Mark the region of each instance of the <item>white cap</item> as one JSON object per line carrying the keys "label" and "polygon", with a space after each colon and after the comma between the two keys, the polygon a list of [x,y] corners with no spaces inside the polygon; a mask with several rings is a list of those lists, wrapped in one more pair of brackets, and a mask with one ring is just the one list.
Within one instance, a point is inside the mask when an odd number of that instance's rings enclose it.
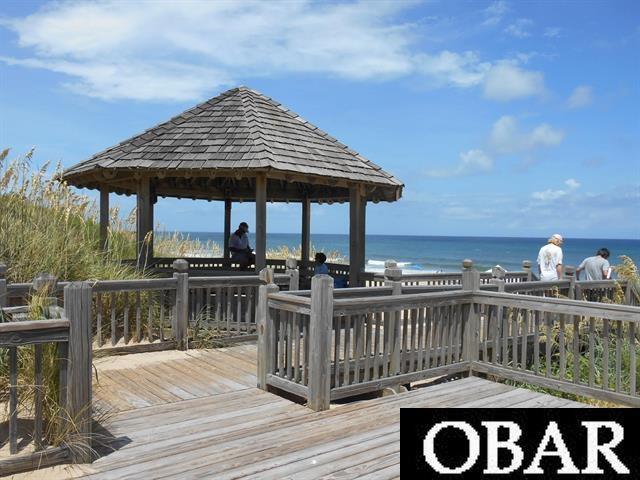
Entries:
{"label": "white cap", "polygon": [[550,239],[550,240],[563,241],[563,237],[559,234],[553,234]]}

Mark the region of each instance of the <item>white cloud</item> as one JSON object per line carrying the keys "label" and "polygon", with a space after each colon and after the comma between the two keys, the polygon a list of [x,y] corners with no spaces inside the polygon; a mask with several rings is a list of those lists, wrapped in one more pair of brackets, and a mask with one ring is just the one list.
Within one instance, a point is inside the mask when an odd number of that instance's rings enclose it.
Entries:
{"label": "white cloud", "polygon": [[491,2],[491,4],[483,11],[485,18],[483,24],[487,26],[493,26],[499,24],[503,18],[509,10],[509,7],[506,1],[502,0]]}
{"label": "white cloud", "polygon": [[501,62],[491,68],[487,74],[484,85],[484,94],[487,98],[500,101],[508,101],[533,96],[542,96],[545,92],[544,81],[544,77],[541,72],[529,71],[523,69],[512,63]]}
{"label": "white cloud", "polygon": [[504,32],[512,36],[519,38],[525,38],[530,36],[529,28],[533,25],[533,21],[529,19],[524,18],[520,18],[513,23],[507,26],[504,30]]}
{"label": "white cloud", "polygon": [[476,54],[468,51],[461,54],[445,50],[436,55],[420,54],[416,55],[416,64],[418,71],[432,78],[438,83],[450,85],[458,87],[469,87],[479,85],[484,79],[486,72],[490,69],[490,64],[486,62],[481,62]]}
{"label": "white cloud", "polygon": [[[398,19],[414,2],[377,1],[374,8],[365,1],[349,3],[244,1],[240,2],[147,2],[142,9],[139,3],[113,0],[89,3],[65,1],[52,3],[30,15],[1,21],[0,26],[16,32],[19,46],[31,54],[25,58],[0,58],[8,64],[49,70],[64,75],[63,85],[77,93],[103,99],[132,99],[148,101],[181,101],[202,99],[243,79],[259,76],[313,73],[363,81],[387,79],[415,75],[434,85],[461,88],[484,87],[485,98],[506,101],[544,93],[544,80],[541,73],[522,69],[512,62],[482,60],[474,51],[456,52],[445,50],[427,53],[419,50],[416,26]],[[501,1],[492,4],[483,12],[487,20],[498,21],[508,12],[508,5]]]}
{"label": "white cloud", "polygon": [[586,85],[582,85],[575,88],[570,96],[567,101],[568,107],[573,109],[578,108],[584,107],[590,105],[593,101],[593,91],[592,87]]}
{"label": "white cloud", "polygon": [[558,27],[549,27],[547,28],[546,28],[543,34],[545,37],[554,38],[560,37],[562,34],[562,29]]}
{"label": "white cloud", "polygon": [[530,195],[533,199],[541,202],[549,202],[554,201],[567,196],[571,194],[577,190],[581,185],[579,182],[572,178],[571,178],[564,181],[568,189],[549,189],[542,191],[534,192]]}
{"label": "white cloud", "polygon": [[73,90],[102,98],[134,98],[144,100],[182,100],[201,96],[214,90],[217,85],[231,84],[237,76],[295,72],[319,72],[354,79],[375,79],[412,73],[414,67],[408,47],[413,40],[411,26],[391,21],[394,15],[407,8],[408,3],[376,2],[376,9],[363,2],[347,4],[317,4],[309,2],[148,2],[141,9],[138,3],[108,0],[97,3],[64,2],[52,4],[27,17],[3,21],[4,25],[17,33],[19,46],[33,50],[35,57],[24,60],[14,60],[14,64],[47,69],[74,77],[70,85]]}
{"label": "white cloud", "polygon": [[528,131],[521,131],[515,118],[511,116],[503,116],[494,123],[489,139],[489,144],[496,153],[503,154],[507,154],[530,153],[541,148],[546,148],[559,145],[564,140],[564,132],[549,125],[544,123],[539,125]]}
{"label": "white cloud", "polygon": [[486,173],[492,170],[494,165],[494,160],[482,150],[478,149],[473,149],[460,153],[460,159],[458,164],[456,167],[449,169],[437,169],[426,172],[426,175],[430,177],[447,177],[462,176]]}

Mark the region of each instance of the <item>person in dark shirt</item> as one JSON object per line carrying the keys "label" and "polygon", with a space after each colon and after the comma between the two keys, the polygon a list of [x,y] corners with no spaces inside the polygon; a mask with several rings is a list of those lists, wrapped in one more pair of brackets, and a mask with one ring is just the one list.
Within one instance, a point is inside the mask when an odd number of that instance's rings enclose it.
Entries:
{"label": "person in dark shirt", "polygon": [[315,262],[314,275],[323,274],[329,274],[329,270],[326,264],[327,259],[325,254],[321,252],[317,252],[315,255]]}
{"label": "person in dark shirt", "polygon": [[243,270],[254,264],[255,260],[255,256],[251,247],[250,247],[248,234],[249,230],[249,226],[245,221],[239,224],[238,229],[230,236],[229,247],[231,254],[231,261],[239,264],[241,270]]}

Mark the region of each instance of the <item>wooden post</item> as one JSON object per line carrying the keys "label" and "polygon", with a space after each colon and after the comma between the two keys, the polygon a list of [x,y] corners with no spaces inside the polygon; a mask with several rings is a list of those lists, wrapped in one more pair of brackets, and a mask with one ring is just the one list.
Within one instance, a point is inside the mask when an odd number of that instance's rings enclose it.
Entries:
{"label": "wooden post", "polygon": [[302,200],[302,216],[301,247],[301,269],[306,277],[310,260],[310,237],[311,203],[308,196]]}
{"label": "wooden post", "polygon": [[[468,304],[463,306],[463,318],[466,322],[464,330],[463,355],[466,361],[474,362],[478,360],[479,350],[479,320],[478,305],[471,301]],[[468,259],[463,260],[462,281],[462,290],[472,292],[479,291],[480,285],[480,272],[473,268],[473,262]]]}
{"label": "wooden post", "polygon": [[359,187],[352,187],[350,190],[350,219],[349,242],[349,263],[350,267],[349,274],[349,287],[355,287],[360,286],[360,272],[364,270],[364,264],[365,248],[364,241],[365,219],[365,207],[366,203],[361,196]]}
{"label": "wooden post", "polygon": [[[257,349],[257,386],[265,391],[268,389],[267,382],[267,375],[274,372],[276,348],[276,334],[274,320],[268,307],[268,295],[279,291],[279,287],[272,283],[259,286],[258,302],[256,306],[256,318],[258,334]],[[264,270],[260,272],[264,274],[264,278],[269,279],[269,273]]]}
{"label": "wooden post", "polygon": [[314,275],[311,282],[311,309],[309,338],[310,344],[309,349],[310,355],[308,389],[308,406],[315,411],[327,410],[330,406],[331,348],[331,342],[333,323],[333,279],[328,275]]}
{"label": "wooden post", "polygon": [[[391,312],[385,312],[385,318],[388,322],[391,334],[391,339],[388,345],[390,350],[390,375],[396,375],[400,373],[401,345],[401,311],[393,311]],[[385,286],[390,286],[392,289],[392,295],[402,295],[402,269],[397,267],[397,263],[393,260],[387,260],[385,263],[384,278],[385,276]]]}
{"label": "wooden post", "polygon": [[566,266],[564,270],[564,274],[566,278],[570,282],[568,294],[568,299],[576,299],[575,291],[575,287],[576,283],[575,274],[576,268],[573,266]]}
{"label": "wooden post", "polygon": [[100,247],[103,251],[107,251],[108,247],[108,240],[109,218],[109,188],[105,185],[101,185],[100,190],[100,203],[99,208],[100,230]]}
{"label": "wooden post", "polygon": [[151,259],[152,247],[152,222],[150,225],[150,211],[152,207],[151,190],[150,180],[147,176],[138,180],[137,189],[136,227],[137,247],[137,264],[139,269],[143,269],[148,266]]}
{"label": "wooden post", "polygon": [[266,267],[266,232],[267,212],[266,208],[267,196],[267,178],[261,175],[256,178],[256,212],[255,231],[256,235],[255,246],[255,270],[258,272]]}
{"label": "wooden post", "polygon": [[174,271],[173,277],[176,279],[176,291],[175,312],[173,316],[173,332],[176,343],[176,347],[181,350],[186,350],[188,347],[188,328],[189,300],[188,272],[189,264],[185,259],[177,259],[172,264]]}
{"label": "wooden post", "polygon": [[87,463],[91,461],[92,385],[92,324],[91,320],[92,302],[92,288],[90,282],[73,282],[64,288],[64,305],[65,315],[70,322],[68,350],[67,399],[66,403],[69,419],[75,427],[78,438],[75,442],[78,447],[71,450],[72,460],[77,463]]}
{"label": "wooden post", "polygon": [[6,276],[7,268],[5,264],[0,263],[0,308],[8,306],[7,289],[7,283]]}
{"label": "wooden post", "polygon": [[290,280],[289,286],[289,290],[292,291],[299,290],[299,271],[297,268],[297,260],[294,258],[290,258],[285,261],[286,269],[285,273],[289,276]]}
{"label": "wooden post", "polygon": [[232,203],[231,199],[225,199],[224,227],[223,250],[224,262],[225,268],[230,268],[230,250],[231,222],[231,217]]}
{"label": "wooden post", "polygon": [[532,278],[531,261],[527,260],[522,261],[522,266],[523,270],[527,273],[527,281],[532,281]]}

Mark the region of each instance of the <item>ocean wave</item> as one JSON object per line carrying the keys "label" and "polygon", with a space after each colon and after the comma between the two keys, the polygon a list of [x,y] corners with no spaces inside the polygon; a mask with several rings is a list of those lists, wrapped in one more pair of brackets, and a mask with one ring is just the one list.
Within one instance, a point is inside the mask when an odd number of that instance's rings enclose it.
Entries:
{"label": "ocean wave", "polygon": [[[367,265],[374,266],[374,267],[379,266],[380,266],[384,267],[385,263],[385,261],[379,260],[374,260],[370,259],[367,261]],[[410,262],[397,262],[397,266],[401,268],[410,266],[413,264]]]}

